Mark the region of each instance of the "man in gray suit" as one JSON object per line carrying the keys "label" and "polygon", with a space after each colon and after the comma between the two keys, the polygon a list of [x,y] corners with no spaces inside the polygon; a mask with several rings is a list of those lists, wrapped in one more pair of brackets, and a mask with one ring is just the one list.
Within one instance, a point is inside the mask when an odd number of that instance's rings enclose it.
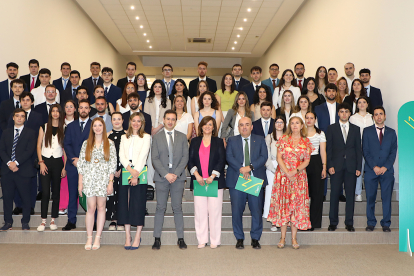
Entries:
{"label": "man in gray suit", "polygon": [[100,117],[104,120],[106,128],[107,133],[108,132],[112,130],[113,126],[112,127],[111,116],[108,114],[106,114],[106,111],[108,107],[107,101],[106,101],[105,97],[101,96],[95,100],[95,104],[97,112],[94,116],[91,117],[91,120],[96,119],[94,118]]}
{"label": "man in gray suit", "polygon": [[184,189],[184,184],[186,177],[185,168],[187,164],[189,156],[188,144],[186,135],[174,130],[177,118],[176,112],[172,110],[168,110],[164,113],[163,122],[165,128],[153,136],[151,154],[153,167],[155,168],[154,179],[157,196],[157,201],[156,212],[154,222],[154,234],[155,241],[152,249],[158,250],[161,246],[161,236],[169,192],[171,195],[171,204],[174,215],[175,226],[178,239],[177,243],[180,249],[188,248],[184,241],[184,227],[182,207],[182,197]]}

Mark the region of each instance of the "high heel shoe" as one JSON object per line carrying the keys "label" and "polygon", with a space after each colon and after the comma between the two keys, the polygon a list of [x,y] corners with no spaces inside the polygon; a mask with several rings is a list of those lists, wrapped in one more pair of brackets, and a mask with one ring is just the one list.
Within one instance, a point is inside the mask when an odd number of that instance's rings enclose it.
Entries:
{"label": "high heel shoe", "polygon": [[[283,249],[285,246],[285,238],[281,238],[278,244],[277,243],[277,247],[280,249]],[[283,239],[283,243],[282,241]]]}
{"label": "high heel shoe", "polygon": [[[92,248],[92,250],[98,250],[100,248],[100,244],[97,246],[95,246],[95,243]],[[95,239],[96,241],[96,238],[99,238],[100,241],[101,237],[102,236],[96,236]]]}
{"label": "high heel shoe", "polygon": [[132,236],[130,240],[131,245],[129,246],[124,246],[125,250],[130,250],[131,249],[132,241]]}
{"label": "high heel shoe", "polygon": [[[131,246],[130,250],[137,250],[140,246],[140,245],[139,243],[138,247],[135,247]],[[140,243],[141,243],[141,237],[140,239]]]}
{"label": "high heel shoe", "polygon": [[[92,246],[92,242],[90,245],[86,244],[85,245],[85,250],[87,250],[87,251],[91,250]],[[87,238],[88,240],[93,238],[93,236],[88,236]]]}
{"label": "high heel shoe", "polygon": [[297,242],[297,240],[292,238],[292,248],[295,249],[299,249],[300,246]]}

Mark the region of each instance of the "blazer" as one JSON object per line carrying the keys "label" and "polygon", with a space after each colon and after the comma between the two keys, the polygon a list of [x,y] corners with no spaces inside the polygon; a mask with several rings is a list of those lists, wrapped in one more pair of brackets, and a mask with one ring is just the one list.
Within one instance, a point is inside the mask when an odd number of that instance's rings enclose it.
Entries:
{"label": "blazer", "polygon": [[[318,124],[318,128],[325,132],[326,134],[327,132],[327,130],[330,125],[330,116],[326,101],[324,103],[319,105],[315,107],[315,110],[314,110],[317,116]],[[335,123],[339,123],[338,108],[339,104],[337,102],[336,105],[336,110],[335,119]]]}
{"label": "blazer", "polygon": [[[107,101],[107,102],[112,104],[115,109],[116,106],[116,101],[122,97],[122,90],[118,87],[112,84],[108,90]],[[95,98],[93,95],[93,102],[95,102]],[[91,102],[92,104],[92,101]]]}
{"label": "blazer", "polygon": [[[189,85],[189,94],[190,98],[193,98],[195,96],[197,96],[197,87],[199,80],[198,76],[197,78],[192,80]],[[210,91],[214,93],[218,90],[217,89],[216,81],[210,78],[206,77],[206,80],[209,88],[208,91]]]}
{"label": "blazer", "polygon": [[[28,75],[24,75],[19,78],[24,81],[26,83],[26,87],[25,91],[30,91],[30,80],[31,82],[30,78],[31,78],[30,74],[26,74]],[[36,79],[36,81],[34,87],[35,88],[36,88],[41,85],[40,84],[39,74]]]}
{"label": "blazer", "polygon": [[64,110],[65,103],[70,99],[74,100],[77,105],[78,101],[76,97],[73,97],[72,85],[70,82],[66,87],[66,89],[64,90],[58,90],[61,91],[60,96],[60,104],[63,110]]}
{"label": "blazer", "polygon": [[[155,99],[152,99],[151,103],[149,98],[146,98],[145,101],[144,112],[150,115],[152,123],[152,127],[157,127],[156,122],[156,103]],[[158,120],[159,123],[163,122],[163,119],[165,111],[171,109],[171,101],[167,98],[166,102],[166,106],[165,108],[160,105]]]}
{"label": "blazer", "polygon": [[[272,82],[271,78],[269,78],[264,80],[263,79],[262,84],[263,84],[269,87],[271,91],[273,97],[274,90],[273,86],[273,82]],[[276,87],[279,84],[280,80],[278,77],[276,80]]]}
{"label": "blazer", "polygon": [[9,88],[8,79],[4,80],[5,81],[0,82],[0,104],[3,100],[4,101],[13,97],[13,93],[10,87],[10,91]]}
{"label": "blazer", "polygon": [[[119,79],[117,82],[116,86],[120,88],[121,90],[122,91],[123,91],[125,86],[128,82],[128,78],[126,76],[125,78]],[[136,78],[135,77],[134,82],[136,82]]]}
{"label": "blazer", "polygon": [[[306,89],[307,91],[307,87],[308,79],[306,78],[304,78],[304,80],[302,84],[301,94],[303,94]],[[299,85],[299,83],[297,79],[296,80],[298,88],[300,88]],[[297,102],[297,99],[296,100]]]}
{"label": "blazer", "polygon": [[[36,138],[38,135],[38,133],[41,126],[44,125],[42,119],[43,121],[42,115],[38,113],[32,109],[30,113],[29,118],[24,122],[25,127],[32,129],[34,132],[35,130]],[[14,115],[10,114],[7,125],[7,128],[12,128],[14,125],[13,116]]]}
{"label": "blazer", "polygon": [[252,134],[258,135],[263,137],[264,138],[269,134],[273,132],[274,122],[275,120],[272,118],[270,118],[270,123],[268,131],[269,132],[265,134],[264,131],[262,124],[262,118],[259,119],[253,122],[253,127]]}
{"label": "blazer", "polygon": [[336,123],[329,126],[327,132],[327,166],[328,170],[333,167],[337,171],[342,170],[345,162],[346,168],[348,172],[354,174],[357,170],[361,171],[362,165],[362,156],[361,141],[360,128],[352,123],[349,123],[349,127],[346,144],[344,143],[343,133],[341,128],[340,123]]}
{"label": "blazer", "polygon": [[281,113],[281,109],[280,107],[276,109],[276,117],[279,116],[281,116],[285,118],[285,119],[287,125],[289,121],[290,116],[295,112],[292,112],[292,110],[290,110],[289,115],[288,119],[287,117],[286,119],[286,115],[285,113]]}
{"label": "blazer", "polygon": [[374,125],[364,128],[362,140],[362,146],[364,158],[366,163],[364,167],[365,171],[372,171],[375,166],[387,168],[387,172],[394,174],[394,169],[393,165],[395,161],[396,157],[397,149],[397,136],[395,130],[391,128],[386,126],[383,130],[383,137],[382,144],[379,143],[379,139],[377,133],[375,123]]}
{"label": "blazer", "polygon": [[[221,138],[226,138],[226,140],[230,137],[234,136],[234,128],[239,126],[235,126],[236,116],[235,112],[233,109],[229,109],[227,113],[223,123],[222,125]],[[254,113],[255,112],[251,111],[251,117],[252,123],[254,120]]]}
{"label": "blazer", "polygon": [[[92,76],[88,78],[83,80],[81,85],[86,87],[87,89],[88,94],[89,98],[90,104],[92,104],[95,102],[95,98],[93,94],[94,90],[94,86],[95,88],[93,81]],[[97,83],[97,85],[99,85],[103,86],[103,79],[99,76]]]}
{"label": "blazer", "polygon": [[[240,91],[244,91],[247,95],[249,101],[249,105],[251,105],[253,102],[254,95],[256,91],[253,86],[253,83],[250,83],[242,87]],[[262,83],[263,86],[268,86],[266,85]],[[270,90],[270,87],[269,88]]]}
{"label": "blazer", "polygon": [[370,93],[369,97],[370,103],[370,113],[373,114],[374,108],[375,108],[379,106],[383,106],[382,94],[380,89],[376,88],[377,87],[370,86]]}
{"label": "blazer", "polygon": [[[147,158],[150,150],[151,135],[144,133],[143,138],[137,137],[138,141],[133,144],[133,153],[132,164],[137,171],[141,172],[147,162]],[[130,163],[129,154],[130,145],[132,140],[131,138],[128,139],[126,135],[122,135],[120,144],[119,153],[119,159],[123,167],[127,168]]]}
{"label": "blazer", "polygon": [[[59,91],[63,91],[65,90],[63,86],[63,85],[62,81],[63,83],[62,77],[59,78],[55,80],[53,80],[53,85],[55,85],[55,86]],[[70,80],[68,80],[66,86],[66,87],[71,86],[71,84]]]}
{"label": "blazer", "polygon": [[[145,123],[144,131],[148,134],[151,135],[152,128],[151,117],[151,116],[144,112],[140,111],[144,115]],[[129,119],[131,114],[130,111],[129,111],[122,114],[123,122],[123,128],[124,130],[128,130],[129,124]]]}
{"label": "blazer", "polygon": [[[154,181],[160,182],[165,181],[165,176],[170,172],[169,165],[169,155],[168,144],[166,138],[165,131],[163,130],[153,136],[151,152],[152,162],[155,171],[154,176]],[[177,180],[185,181],[187,177],[185,171],[185,167],[187,166],[189,155],[189,151],[187,137],[186,135],[180,132],[174,130],[173,162],[171,170],[173,174],[177,175]]]}
{"label": "blazer", "polygon": [[[212,137],[211,139],[208,172],[209,176],[214,173],[216,176],[214,180],[218,181],[218,188],[222,189],[226,187],[226,184],[224,176],[224,167],[226,163],[225,154],[225,150],[223,140],[217,137]],[[199,151],[202,141],[202,137],[196,137],[191,140],[189,151],[188,169],[191,175],[190,189],[193,189],[193,181],[196,180],[194,173],[197,170],[202,177],[202,171],[200,161]]]}
{"label": "blazer", "polygon": [[[108,132],[112,130],[113,128],[111,120],[111,116],[107,114],[106,114],[104,122],[105,122],[106,130],[106,132]],[[92,120],[100,116],[98,114],[97,112],[96,114],[89,118]]]}
{"label": "blazer", "polygon": [[235,90],[239,91],[239,87],[240,89],[251,82],[248,81],[248,80],[242,77],[241,77],[239,81],[239,85],[237,86],[236,82],[235,85]]}
{"label": "blazer", "polygon": [[66,168],[70,166],[74,167],[72,163],[72,158],[78,158],[82,147],[83,142],[88,139],[92,120],[89,118],[85,125],[83,132],[81,132],[79,119],[69,124],[66,128],[64,140],[64,149],[66,153],[67,157],[66,164]]}
{"label": "blazer", "polygon": [[[240,174],[239,169],[243,167],[244,157],[244,147],[241,135],[229,137],[226,150],[226,158],[228,165],[226,177],[226,184],[228,188],[235,188],[237,182]],[[250,161],[254,168],[253,175],[258,178],[264,180],[263,186],[267,185],[266,169],[265,165],[267,161],[268,157],[268,153],[265,140],[263,137],[251,133],[250,140]]]}
{"label": "blazer", "polygon": [[47,123],[49,118],[49,114],[47,110],[47,106],[46,102],[43,103],[38,105],[33,109],[42,116],[42,125]]}
{"label": "blazer", "polygon": [[0,127],[1,128],[0,133],[1,136],[1,130],[3,131],[7,128],[9,118],[15,109],[14,101],[13,98],[11,98],[0,103]]}
{"label": "blazer", "polygon": [[[30,128],[24,127],[17,142],[15,152],[15,156],[16,160],[19,164],[18,166],[19,170],[14,174],[18,175],[22,177],[32,177],[36,175],[36,171],[34,167],[33,161],[33,157],[35,152],[37,143],[37,139],[33,139],[33,137],[36,137],[36,133]],[[13,144],[15,134],[14,127],[6,129],[3,134],[0,140],[0,155],[2,162],[1,166],[2,176],[13,172],[7,167],[7,162],[11,160],[11,156],[12,152]]]}
{"label": "blazer", "polygon": [[[175,80],[171,79],[169,90],[167,92],[167,97],[171,94],[175,83]],[[165,86],[165,82],[163,78],[162,80]]]}

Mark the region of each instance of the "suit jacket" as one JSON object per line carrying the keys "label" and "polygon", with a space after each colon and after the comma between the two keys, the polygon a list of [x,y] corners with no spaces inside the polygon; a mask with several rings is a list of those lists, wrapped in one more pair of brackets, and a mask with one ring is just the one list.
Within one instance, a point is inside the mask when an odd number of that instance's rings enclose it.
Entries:
{"label": "suit jacket", "polygon": [[[55,80],[53,80],[53,85],[55,85],[55,86],[59,91],[63,91],[65,90],[63,86],[63,85],[62,81],[63,83],[62,77],[59,78]],[[71,84],[70,80],[68,80],[66,86],[67,88],[67,86],[71,86]]]}
{"label": "suit jacket", "polygon": [[[243,167],[244,157],[244,146],[241,135],[229,137],[226,150],[226,158],[228,165],[226,177],[226,184],[228,188],[235,188],[237,182],[240,174],[239,169]],[[266,169],[265,165],[268,157],[267,146],[264,138],[255,134],[251,134],[250,139],[250,150],[249,154],[250,158],[250,161],[254,168],[253,173],[254,177],[264,180],[263,186],[267,185]]]}
{"label": "suit jacket", "polygon": [[364,128],[362,140],[362,145],[364,158],[366,163],[364,167],[365,171],[372,171],[375,166],[387,168],[387,172],[394,174],[394,169],[393,165],[395,161],[396,157],[397,149],[397,136],[395,130],[391,128],[386,126],[383,130],[383,137],[382,144],[379,143],[379,137],[378,137],[375,124],[371,126]]}
{"label": "suit jacket", "polygon": [[10,90],[9,91],[8,79],[4,80],[5,81],[0,82],[0,104],[3,101],[7,100],[13,97],[13,93],[10,87]]}
{"label": "suit jacket", "polygon": [[[233,109],[229,109],[227,113],[223,123],[222,125],[221,138],[228,138],[234,136],[234,129],[238,127],[239,126],[235,126],[236,116],[235,112]],[[254,120],[254,113],[255,112],[251,111],[251,118],[253,122]]]}
{"label": "suit jacket", "polygon": [[[145,125],[144,130],[147,134],[151,135],[152,127],[151,117],[150,115],[146,113],[141,111],[144,116],[145,121]],[[122,114],[123,122],[123,126],[124,130],[128,130],[129,124],[129,120],[131,115],[130,111],[129,111]]]}
{"label": "suit jacket", "polygon": [[[82,86],[85,86],[87,89],[88,94],[90,103],[92,104],[95,102],[95,98],[93,94],[95,85],[94,85],[93,81],[92,76],[88,78],[83,80],[82,82]],[[97,85],[99,85],[103,86],[103,79],[99,76],[97,83]]]}
{"label": "suit jacket", "polygon": [[14,101],[13,98],[11,98],[0,103],[0,127],[1,129],[0,134],[1,136],[1,131],[4,131],[7,127],[8,121],[11,115],[15,109]]}
{"label": "suit jacket", "polygon": [[[327,130],[330,125],[330,119],[328,107],[326,102],[315,107],[315,112],[317,116],[318,122],[318,126],[326,135]],[[339,122],[338,109],[339,104],[337,103],[336,102],[336,107],[335,122],[337,123]]]}
{"label": "suit jacket", "polygon": [[[241,88],[242,89],[238,91],[244,91],[247,95],[249,101],[249,105],[251,105],[253,102],[254,95],[256,91],[254,87],[253,88],[253,83],[249,83]],[[268,86],[262,83],[261,82],[262,86]],[[270,87],[269,88],[270,90]]]}
{"label": "suit jacket", "polygon": [[274,119],[272,118],[270,118],[270,124],[268,129],[268,133],[265,134],[264,131],[262,124],[262,118],[259,119],[253,122],[253,128],[252,133],[256,135],[262,136],[264,138],[269,134],[273,132],[274,123]]}
{"label": "suit jacket", "polygon": [[63,109],[64,109],[65,103],[70,99],[74,100],[77,105],[78,101],[76,97],[73,97],[73,94],[72,85],[70,82],[66,87],[66,89],[61,91],[60,96],[60,104],[62,108]]}
{"label": "suit jacket", "polygon": [[90,118],[86,123],[83,132],[81,132],[79,119],[69,123],[66,129],[64,140],[64,149],[66,153],[67,157],[66,164],[66,168],[76,169],[72,163],[72,158],[79,158],[79,156],[83,142],[88,139],[92,120]]}
{"label": "suit jacket", "polygon": [[[301,94],[303,94],[306,89],[307,91],[307,85],[308,79],[306,78],[304,78],[302,85]],[[299,86],[299,82],[296,78],[298,88],[300,88]]]}
{"label": "suit jacket", "polygon": [[[170,172],[169,165],[169,155],[168,144],[164,130],[162,130],[154,135],[152,141],[151,155],[152,159],[152,163],[155,170],[154,177],[154,181],[160,182],[165,181],[165,176]],[[185,171],[185,167],[187,166],[189,155],[189,151],[187,137],[186,135],[178,131],[174,131],[174,137],[173,156],[172,173],[178,176],[176,180],[185,181],[187,177]]]}
{"label": "suit jacket", "polygon": [[[116,101],[122,97],[122,90],[118,87],[112,84],[108,90],[107,102],[112,104],[115,109],[116,106]],[[95,102],[95,98],[93,98],[93,102]],[[91,103],[92,105],[92,102]]]}
{"label": "suit jacket", "polygon": [[[199,80],[198,76],[197,78],[192,80],[189,85],[189,94],[190,98],[193,98],[194,96],[198,96],[196,95],[197,91],[197,87]],[[209,89],[207,90],[214,93],[218,90],[217,89],[216,81],[207,77],[206,76],[206,80],[208,84]]]}
{"label": "suit jacket", "polygon": [[373,114],[374,108],[379,106],[383,106],[382,94],[380,89],[376,88],[377,87],[370,86],[370,93],[369,97],[370,103],[370,113]]}
{"label": "suit jacket", "polygon": [[340,123],[336,123],[329,126],[327,132],[327,166],[328,170],[333,167],[336,172],[342,170],[345,162],[346,168],[348,172],[354,174],[357,170],[361,171],[362,165],[362,156],[361,141],[360,128],[352,123],[349,123],[349,127],[346,144],[344,141],[343,134]]}
{"label": "suit jacket", "polygon": [[[151,116],[152,126],[153,128],[157,127],[156,122],[156,103],[155,99],[152,99],[152,102],[149,102],[149,98],[146,98],[145,101],[144,112]],[[160,124],[163,120],[163,118],[165,111],[171,109],[171,102],[167,97],[166,106],[165,108],[160,105],[159,115],[158,117],[158,121]]]}
{"label": "suit jacket", "polygon": [[[35,133],[36,137],[38,137],[38,133],[41,126],[44,125],[42,119],[43,121],[42,115],[38,113],[32,109],[30,113],[29,117],[25,122],[25,127],[32,129]],[[14,124],[12,113],[9,117],[7,125],[7,128],[13,128]],[[37,139],[38,138],[34,139],[37,140]]]}
{"label": "suit jacket", "polygon": [[37,113],[41,114],[42,118],[42,124],[44,124],[48,122],[49,117],[49,113],[47,109],[47,105],[45,101],[44,103],[37,105],[34,109]]}
{"label": "suit jacket", "polygon": [[[137,137],[139,143],[134,143],[133,148],[133,153],[132,164],[137,171],[141,172],[147,162],[147,158],[150,151],[151,136],[148,134],[144,134],[143,138]],[[129,154],[129,150],[132,139],[128,139],[126,135],[122,135],[120,144],[119,153],[119,159],[122,165],[126,169],[130,163]]]}
{"label": "suit jacket", "polygon": [[[167,96],[169,96],[172,92],[175,82],[175,80],[171,79],[169,90],[167,92]],[[162,80],[165,86],[165,82],[163,78]]]}
{"label": "suit jacket", "polygon": [[288,119],[287,117],[286,119],[286,115],[283,111],[283,113],[281,113],[281,109],[280,107],[276,109],[276,117],[279,116],[281,116],[285,118],[286,124],[288,124],[289,120],[290,117],[294,112],[293,113],[291,109],[290,111]]}
{"label": "suit jacket", "polygon": [[[226,162],[225,155],[225,150],[223,140],[217,137],[212,137],[211,139],[208,172],[209,176],[213,173],[220,176],[215,178],[214,180],[218,181],[218,188],[222,189],[226,187],[226,184],[224,176],[224,167]],[[193,181],[196,180],[194,173],[196,169],[202,177],[202,170],[200,162],[199,150],[202,142],[202,137],[194,137],[191,141],[189,152],[188,169],[190,171],[191,177],[190,188],[193,189]]]}
{"label": "suit jacket", "polygon": [[[123,91],[125,86],[128,82],[128,78],[126,76],[125,78],[119,79],[117,82],[116,86],[120,88],[121,90],[122,91]],[[134,79],[134,82],[136,82],[136,79]]]}
{"label": "suit jacket", "polygon": [[[105,122],[106,130],[106,132],[108,132],[112,130],[113,128],[111,120],[111,116],[107,114],[106,114],[104,122]],[[96,114],[89,118],[92,120],[100,116],[98,114],[97,112]]]}
{"label": "suit jacket", "polygon": [[[269,87],[271,91],[273,97],[274,90],[273,86],[273,82],[272,82],[271,78],[269,78],[267,79],[262,81],[262,85],[263,84]],[[278,77],[276,80],[276,87],[279,84],[280,80]]]}
{"label": "suit jacket", "polygon": [[22,177],[32,177],[36,175],[36,172],[33,163],[33,158],[36,148],[37,143],[37,139],[33,139],[33,137],[36,137],[36,133],[30,128],[24,127],[17,142],[15,153],[15,159],[19,164],[18,166],[19,170],[14,173],[8,168],[7,163],[9,161],[11,161],[11,157],[13,145],[14,138],[15,134],[14,127],[6,129],[3,134],[0,140],[0,156],[2,161],[1,170],[3,175],[11,173],[18,175]]}
{"label": "suit jacket", "polygon": [[[26,90],[24,91],[30,91],[30,80],[31,82],[30,78],[31,78],[30,74],[26,74],[28,75],[24,75],[19,78],[22,79],[26,84]],[[35,88],[36,88],[41,85],[40,84],[39,74],[36,79],[36,81],[34,87]]]}
{"label": "suit jacket", "polygon": [[239,81],[239,85],[237,86],[235,82],[235,90],[240,91],[239,89],[240,89],[246,85],[250,83],[248,80],[242,77],[241,77]]}

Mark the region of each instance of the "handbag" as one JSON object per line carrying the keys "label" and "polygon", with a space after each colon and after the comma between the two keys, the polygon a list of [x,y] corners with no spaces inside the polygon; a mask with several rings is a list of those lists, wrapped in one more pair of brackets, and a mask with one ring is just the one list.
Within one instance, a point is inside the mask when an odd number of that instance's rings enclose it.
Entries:
{"label": "handbag", "polygon": [[146,196],[148,201],[149,200],[154,200],[154,198],[155,192],[154,187],[153,187],[149,185],[148,186]]}

